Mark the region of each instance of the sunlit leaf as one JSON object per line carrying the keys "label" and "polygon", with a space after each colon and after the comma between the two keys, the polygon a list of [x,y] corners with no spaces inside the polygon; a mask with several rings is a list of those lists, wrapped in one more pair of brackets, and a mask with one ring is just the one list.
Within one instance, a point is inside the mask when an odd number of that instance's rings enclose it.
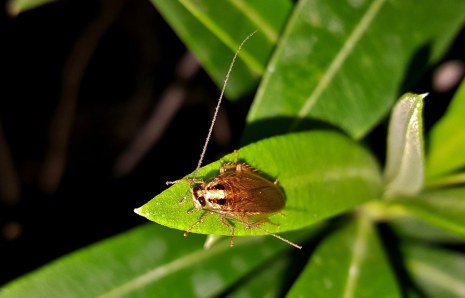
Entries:
{"label": "sunlit leaf", "polygon": [[[277,179],[286,196],[286,206],[282,212],[273,215],[269,218],[271,222],[261,225],[269,231],[280,232],[298,229],[345,211],[371,199],[379,197],[381,190],[380,175],[377,164],[370,155],[357,144],[341,134],[328,131],[313,131],[315,132],[298,133],[275,137],[263,140],[239,149],[239,158],[273,179]],[[180,182],[169,188],[135,211],[155,222],[177,229],[186,230],[197,222],[202,212],[187,212],[194,207],[190,201],[183,204],[177,203],[189,192],[189,182]],[[206,217],[203,223],[194,227],[192,231],[199,233],[227,235],[231,234],[230,229],[219,220],[218,215],[214,214]],[[231,154],[200,169],[199,177],[205,179],[211,178],[217,175],[221,165],[226,162],[234,162],[235,154]],[[266,234],[258,229],[248,229],[237,222],[235,235],[243,235]]]}
{"label": "sunlit leaf", "polygon": [[265,74],[248,117],[248,124],[245,138],[247,142],[287,131],[315,126],[311,120],[323,121],[341,128],[356,138],[361,138],[386,115],[392,104],[411,82],[417,78],[429,63],[438,60],[462,25],[465,19],[465,1],[448,0],[439,6],[432,0],[422,1],[420,6],[415,0],[399,1],[376,0],[372,1],[324,1],[300,0],[295,8]]}
{"label": "sunlit leaf", "polygon": [[422,120],[423,100],[426,95],[419,95],[407,93],[401,98],[392,111],[388,132],[387,153],[387,158],[385,170],[386,188],[385,194],[387,197],[397,195],[410,195],[418,193],[422,189],[424,178],[423,118]]}

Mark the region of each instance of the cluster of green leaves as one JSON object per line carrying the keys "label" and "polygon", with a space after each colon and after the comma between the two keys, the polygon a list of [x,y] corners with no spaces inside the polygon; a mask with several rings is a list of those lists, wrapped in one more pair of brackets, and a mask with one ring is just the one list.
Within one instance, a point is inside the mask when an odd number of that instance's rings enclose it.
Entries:
{"label": "cluster of green leaves", "polygon": [[[465,82],[459,88],[446,114],[427,135],[428,153],[424,154],[422,109],[425,95],[404,94],[392,110],[388,133],[387,160],[383,174],[372,152],[360,142],[374,127],[382,122],[399,95],[430,65],[440,59],[465,19],[465,2],[447,0],[439,6],[433,0],[417,1],[374,0],[370,1],[321,1],[301,0],[294,4],[286,0],[179,0],[151,0],[198,58],[218,85],[223,81],[230,59],[245,36],[258,28],[257,33],[241,52],[228,88],[228,95],[233,98],[248,92],[259,82],[259,88],[249,113],[243,143],[247,145],[239,149],[239,158],[273,178],[277,178],[286,195],[286,206],[282,213],[271,216],[270,221],[279,225],[264,224],[263,228],[303,245],[305,250],[299,251],[271,237],[237,237],[234,248],[229,248],[228,238],[219,239],[207,251],[202,248],[203,236],[194,234],[183,240],[179,231],[164,226],[186,231],[199,217],[201,213],[189,212],[192,203],[177,204],[189,189],[189,183],[177,183],[135,211],[160,225],[149,224],[67,256],[4,287],[0,292],[0,297],[59,296],[190,296],[207,297],[219,295],[238,297],[288,296],[293,297],[373,297],[423,296],[448,297],[465,296],[465,255],[445,248],[444,244],[465,244],[465,154],[464,114],[465,106]],[[230,231],[214,214],[192,230],[201,234],[229,235]],[[208,179],[216,175],[221,164],[235,160],[231,154],[200,169],[199,178]],[[245,228],[237,222],[236,236],[265,235],[261,230]]]}

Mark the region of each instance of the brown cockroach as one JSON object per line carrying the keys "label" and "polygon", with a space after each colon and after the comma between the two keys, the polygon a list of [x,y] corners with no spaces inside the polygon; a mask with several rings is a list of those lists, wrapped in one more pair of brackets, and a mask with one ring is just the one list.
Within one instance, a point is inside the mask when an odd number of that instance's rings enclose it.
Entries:
{"label": "brown cockroach", "polygon": [[[280,236],[263,229],[260,225],[265,222],[269,222],[268,217],[273,214],[281,211],[285,205],[285,195],[278,185],[278,180],[271,181],[260,174],[258,170],[247,164],[238,162],[238,153],[236,150],[236,162],[223,164],[220,168],[217,176],[208,181],[197,179],[198,172],[203,160],[206,151],[230,74],[238,54],[245,43],[256,31],[249,35],[243,40],[235,54],[229,67],[220,96],[218,100],[208,134],[193,177],[169,182],[166,184],[172,184],[187,180],[190,184],[190,191],[195,209],[205,211],[196,222],[185,231],[184,236],[188,235],[192,229],[203,222],[208,214],[217,214],[222,222],[231,230],[230,246],[233,246],[235,226],[229,221],[236,221],[242,223],[246,228],[260,230],[299,249],[302,247]],[[185,201],[186,195],[180,203]]]}

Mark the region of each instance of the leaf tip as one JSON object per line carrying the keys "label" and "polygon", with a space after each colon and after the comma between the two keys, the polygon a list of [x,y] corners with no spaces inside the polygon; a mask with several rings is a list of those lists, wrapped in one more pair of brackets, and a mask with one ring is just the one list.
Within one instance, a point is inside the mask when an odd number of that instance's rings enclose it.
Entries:
{"label": "leaf tip", "polygon": [[140,208],[135,208],[134,211],[135,213],[141,216],[145,216],[145,215],[142,210],[142,207],[138,207]]}
{"label": "leaf tip", "polygon": [[425,99],[429,94],[427,91],[426,93],[420,94],[418,95],[423,99]]}

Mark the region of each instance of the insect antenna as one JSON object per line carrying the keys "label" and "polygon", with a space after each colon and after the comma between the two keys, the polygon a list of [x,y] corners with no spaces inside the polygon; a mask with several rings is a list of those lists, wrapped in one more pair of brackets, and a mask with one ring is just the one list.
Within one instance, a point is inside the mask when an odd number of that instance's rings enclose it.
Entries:
{"label": "insect antenna", "polygon": [[[192,188],[193,184],[196,183],[196,179],[198,175],[198,172],[200,168],[204,158],[208,144],[210,140],[211,136],[223,98],[228,81],[234,65],[239,53],[244,45],[257,31],[256,29],[246,37],[241,43],[235,53],[231,62],[228,70],[226,74],[222,89],[213,115],[211,124],[209,128],[208,132],[198,163],[193,176],[188,187]],[[173,184],[185,180],[189,179],[181,179],[174,181],[167,181],[166,184]],[[188,195],[188,192],[179,203],[181,204],[185,202],[185,200]]]}
{"label": "insect antenna", "polygon": [[287,239],[280,236],[269,231],[265,229],[260,227],[261,226],[253,226],[253,227],[266,233],[269,235],[274,237],[294,247],[298,249],[302,249],[302,246],[298,245],[297,244],[292,242]]}
{"label": "insect antenna", "polygon": [[257,29],[251,33],[242,41],[237,50],[231,62],[225,78],[223,86],[215,109],[210,127],[203,147],[194,175],[192,179],[191,186],[197,177],[199,169],[200,168],[204,158],[209,141],[213,130],[222,101],[227,84],[234,65],[239,53],[244,45],[257,31]]}

